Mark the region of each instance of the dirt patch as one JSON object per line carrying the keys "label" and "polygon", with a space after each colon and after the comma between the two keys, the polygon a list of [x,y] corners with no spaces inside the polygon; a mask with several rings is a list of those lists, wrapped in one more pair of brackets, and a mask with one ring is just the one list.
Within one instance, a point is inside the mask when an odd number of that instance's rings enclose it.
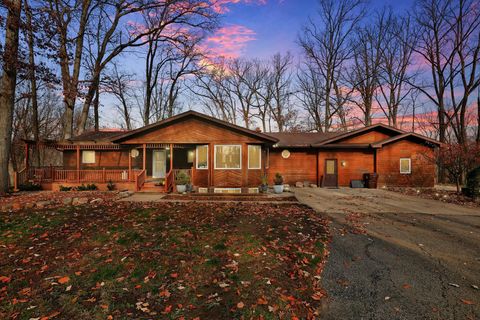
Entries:
{"label": "dirt patch", "polygon": [[72,191],[64,192],[42,191],[35,192],[19,192],[0,197],[0,211],[19,211],[25,207],[29,208],[34,207],[36,203],[48,201],[48,204],[44,207],[51,208],[55,208],[64,206],[64,199],[69,198],[86,198],[88,202],[95,199],[101,199],[104,201],[109,201],[117,198],[119,193],[120,192],[84,191]]}
{"label": "dirt patch", "polygon": [[446,203],[450,203],[473,208],[480,207],[480,202],[477,202],[470,198],[451,190],[446,190],[430,188],[423,189],[423,188],[415,189],[417,188],[397,188],[391,187],[387,190],[400,193],[406,195],[415,196],[426,199],[437,200]]}
{"label": "dirt patch", "polygon": [[84,206],[52,209],[22,211],[0,215],[0,318],[23,319],[44,317],[64,319],[77,318],[91,319],[100,318],[195,318],[206,319],[293,318],[312,319],[318,316],[324,293],[320,285],[320,277],[328,251],[327,221],[305,206],[291,203],[283,205],[245,203],[240,206],[236,203],[131,203],[110,201],[98,206],[88,204]]}

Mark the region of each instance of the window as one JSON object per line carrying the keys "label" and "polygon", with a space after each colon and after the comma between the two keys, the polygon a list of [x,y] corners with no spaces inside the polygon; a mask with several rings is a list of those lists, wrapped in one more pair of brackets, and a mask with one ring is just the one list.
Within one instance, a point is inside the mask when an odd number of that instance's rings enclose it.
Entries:
{"label": "window", "polygon": [[187,162],[189,163],[193,163],[194,161],[194,151],[192,150],[188,150],[187,155]]}
{"label": "window", "polygon": [[248,169],[261,169],[261,146],[259,145],[249,145],[248,148]]}
{"label": "window", "polygon": [[85,164],[91,164],[95,163],[95,151],[88,151],[84,150],[83,152],[82,150],[82,163]]}
{"label": "window", "polygon": [[215,169],[241,169],[241,145],[215,145]]}
{"label": "window", "polygon": [[196,168],[199,169],[208,169],[208,145],[201,145],[196,147]]}
{"label": "window", "polygon": [[411,159],[409,158],[400,158],[400,173],[403,174],[410,174],[411,172]]}

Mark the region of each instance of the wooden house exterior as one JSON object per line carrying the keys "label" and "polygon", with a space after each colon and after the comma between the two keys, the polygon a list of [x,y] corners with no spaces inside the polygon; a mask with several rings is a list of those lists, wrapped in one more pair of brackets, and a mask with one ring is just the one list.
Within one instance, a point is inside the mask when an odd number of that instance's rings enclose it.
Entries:
{"label": "wooden house exterior", "polygon": [[193,186],[209,192],[244,192],[259,186],[265,174],[270,184],[276,171],[283,175],[286,183],[307,182],[325,187],[349,186],[353,180],[362,180],[365,173],[378,173],[378,186],[386,185],[432,187],[435,180],[435,167],[432,161],[435,147],[439,145],[435,140],[380,124],[344,133],[262,133],[231,124],[193,111],[189,111],[159,122],[131,131],[89,132],[66,141],[44,143],[44,147],[55,148],[63,153],[63,167],[49,167],[35,168],[28,165],[28,158],[24,169],[16,174],[17,184],[30,179],[41,182],[44,188],[56,190],[61,185],[78,185],[82,183],[94,183],[104,190],[110,180],[120,189],[143,190],[163,192],[173,190],[176,173],[183,171],[189,175]]}

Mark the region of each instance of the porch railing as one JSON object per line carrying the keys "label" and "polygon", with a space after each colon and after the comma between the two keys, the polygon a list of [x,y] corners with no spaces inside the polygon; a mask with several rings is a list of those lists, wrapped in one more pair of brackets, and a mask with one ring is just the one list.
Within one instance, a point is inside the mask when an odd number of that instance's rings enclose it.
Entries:
{"label": "porch railing", "polygon": [[146,170],[142,170],[136,175],[135,176],[135,191],[140,191],[145,182],[146,178]]}
{"label": "porch railing", "polygon": [[27,182],[28,178],[28,173],[26,169],[26,168],[14,173],[14,189],[15,191],[19,190],[19,186]]}
{"label": "porch railing", "polygon": [[135,176],[142,170],[132,170],[131,172],[127,169],[101,169],[87,170],[63,169],[60,167],[44,167],[40,168],[30,168],[26,171],[25,169],[17,173],[17,180],[20,181],[20,175],[25,170],[25,177],[25,181],[30,180],[37,182],[69,182],[73,183],[78,182],[90,182],[105,183],[110,181],[115,182],[133,182]]}
{"label": "porch railing", "polygon": [[174,174],[175,170],[171,170],[166,174],[165,181],[165,192],[169,192],[173,191],[174,183],[175,179],[175,175]]}

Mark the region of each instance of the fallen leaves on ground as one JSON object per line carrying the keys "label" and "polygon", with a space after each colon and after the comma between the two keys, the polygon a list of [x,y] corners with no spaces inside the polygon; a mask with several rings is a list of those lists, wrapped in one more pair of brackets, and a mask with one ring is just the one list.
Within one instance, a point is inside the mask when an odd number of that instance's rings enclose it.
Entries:
{"label": "fallen leaves on ground", "polygon": [[0,277],[0,318],[36,319],[75,318],[80,314],[86,318],[139,318],[212,319],[253,318],[312,319],[318,317],[322,300],[325,294],[321,287],[320,278],[328,251],[327,221],[310,209],[294,202],[290,204],[216,203],[136,203],[107,201],[103,204],[26,210],[0,215],[0,259],[2,266]]}

